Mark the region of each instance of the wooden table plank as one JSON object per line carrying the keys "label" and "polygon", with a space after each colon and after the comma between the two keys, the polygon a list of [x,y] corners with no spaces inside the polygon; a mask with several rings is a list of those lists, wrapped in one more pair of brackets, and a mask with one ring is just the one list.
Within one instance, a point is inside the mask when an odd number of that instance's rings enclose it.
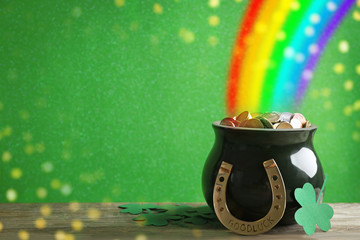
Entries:
{"label": "wooden table plank", "polygon": [[[312,237],[307,236],[299,225],[283,226],[276,227],[269,232],[261,235],[248,237],[234,234],[221,226],[217,227],[209,224],[201,225],[186,224],[186,227],[173,224],[164,227],[146,226],[138,226],[132,219],[135,215],[120,213],[118,206],[125,203],[49,203],[45,204],[0,204],[0,239],[19,239],[19,231],[24,240],[25,240],[28,233],[29,239],[55,239],[59,240],[86,239],[134,239],[139,240],[162,239],[360,239],[360,203],[345,204],[341,203],[334,204],[330,204],[334,209],[335,214],[331,221],[332,227],[329,232],[323,232],[318,229]],[[47,216],[43,216],[44,213],[49,213],[49,208],[52,212]],[[196,207],[204,204],[189,204]],[[37,227],[45,227],[40,229]]]}

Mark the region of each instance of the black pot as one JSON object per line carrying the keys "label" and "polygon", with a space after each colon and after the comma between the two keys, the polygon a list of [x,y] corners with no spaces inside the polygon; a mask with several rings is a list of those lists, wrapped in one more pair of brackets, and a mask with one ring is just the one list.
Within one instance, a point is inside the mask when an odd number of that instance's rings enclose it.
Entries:
{"label": "black pot", "polygon": [[294,215],[296,211],[300,206],[297,202],[294,196],[295,189],[302,187],[307,181],[314,186],[317,199],[324,181],[324,176],[321,164],[315,152],[313,145],[313,136],[317,128],[316,126],[299,129],[269,129],[247,128],[237,128],[220,125],[220,121],[213,122],[213,128],[215,132],[215,143],[208,157],[203,170],[202,181],[203,194],[209,206],[214,209],[213,201],[214,185],[220,166],[223,161],[233,165],[227,184],[226,199],[229,212],[236,218],[246,221],[255,221],[262,218],[268,213],[272,203],[272,192],[269,180],[263,165],[263,162],[270,159],[274,159],[280,171],[285,185],[286,195],[286,206],[284,214],[279,224],[295,224]]}

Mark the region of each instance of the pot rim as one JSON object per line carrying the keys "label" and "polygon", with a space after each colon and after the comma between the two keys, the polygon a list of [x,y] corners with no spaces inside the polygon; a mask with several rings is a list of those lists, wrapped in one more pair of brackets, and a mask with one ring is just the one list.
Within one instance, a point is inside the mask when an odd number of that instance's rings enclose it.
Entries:
{"label": "pot rim", "polygon": [[296,132],[309,131],[317,129],[317,126],[312,124],[310,127],[306,128],[302,128],[286,129],[279,129],[261,128],[256,128],[238,127],[234,127],[222,125],[220,125],[220,120],[212,123],[213,126],[216,127],[228,129],[230,129],[234,131],[244,131],[263,132]]}

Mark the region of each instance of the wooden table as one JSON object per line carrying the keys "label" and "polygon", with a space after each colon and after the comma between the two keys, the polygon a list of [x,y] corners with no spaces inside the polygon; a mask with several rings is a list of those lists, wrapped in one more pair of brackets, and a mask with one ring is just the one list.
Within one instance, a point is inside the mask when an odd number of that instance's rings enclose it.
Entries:
{"label": "wooden table", "polygon": [[[14,204],[0,204],[0,239],[34,239],[38,240],[45,239],[67,240],[80,239],[131,239],[138,240],[161,239],[180,239],[184,240],[189,239],[328,239],[360,239],[360,203],[346,204],[339,203],[335,204],[330,204],[334,209],[335,214],[331,221],[332,227],[328,232],[323,232],[319,229],[311,236],[307,236],[299,225],[294,225],[283,227],[276,227],[269,232],[256,236],[240,236],[232,233],[221,226],[215,227],[209,224],[201,225],[186,224],[186,227],[172,224],[163,227],[147,226],[140,226],[131,220],[135,215],[120,213],[118,206],[122,203],[62,203],[32,204]],[[199,206],[199,204],[189,204],[193,206]]]}

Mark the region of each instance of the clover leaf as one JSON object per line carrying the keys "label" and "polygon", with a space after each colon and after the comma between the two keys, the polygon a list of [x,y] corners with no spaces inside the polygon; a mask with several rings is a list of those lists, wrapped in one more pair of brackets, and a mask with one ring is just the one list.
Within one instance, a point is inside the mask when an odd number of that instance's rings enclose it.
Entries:
{"label": "clover leaf", "polygon": [[124,204],[119,206],[122,210],[119,212],[134,214],[139,214],[143,212],[145,210],[149,211],[149,209],[156,209],[160,207],[154,204],[141,204],[143,205],[137,204]]}
{"label": "clover leaf", "polygon": [[219,222],[215,214],[212,209],[207,206],[194,207],[184,204],[159,205],[149,204],[124,204],[119,206],[122,213],[141,214],[133,219],[135,221],[140,225],[153,226],[164,226],[170,223],[180,225],[186,227],[185,223],[191,223],[196,225],[200,225],[204,224],[209,223],[213,225],[219,225]]}
{"label": "clover leaf", "polygon": [[168,225],[168,219],[167,221],[168,214],[160,213],[156,213],[158,214],[144,214],[139,216],[135,218],[133,218],[134,221],[138,221],[142,222],[142,225],[151,226],[149,225],[158,226],[163,226]]}
{"label": "clover leaf", "polygon": [[303,188],[297,188],[295,191],[295,197],[296,199],[302,207],[296,211],[295,215],[295,219],[297,223],[303,227],[306,234],[311,235],[315,232],[316,225],[324,231],[328,231],[331,226],[330,220],[334,213],[332,207],[327,204],[319,203],[320,197],[323,191],[327,178],[326,176],[324,183],[320,192],[318,200],[316,201],[315,191],[313,186],[309,183],[304,184]]}

